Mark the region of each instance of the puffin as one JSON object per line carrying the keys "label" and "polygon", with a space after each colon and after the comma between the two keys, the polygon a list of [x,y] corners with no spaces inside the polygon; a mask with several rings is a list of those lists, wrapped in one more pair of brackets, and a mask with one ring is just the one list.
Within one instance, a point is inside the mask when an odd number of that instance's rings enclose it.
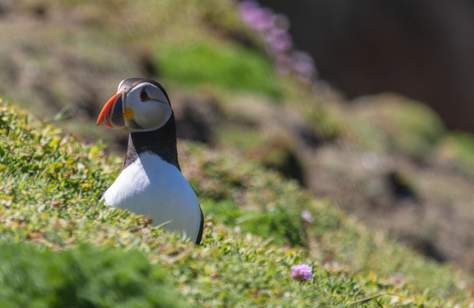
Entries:
{"label": "puffin", "polygon": [[103,194],[101,198],[106,205],[127,210],[151,218],[154,225],[162,226],[166,229],[180,234],[197,244],[201,242],[203,230],[204,217],[197,197],[191,186],[181,172],[178,160],[175,118],[169,97],[163,86],[156,81],[143,78],[129,78],[120,82],[116,92],[103,106],[97,118],[97,125],[104,125],[110,128],[126,128],[129,132],[128,145],[122,170],[114,182]]}

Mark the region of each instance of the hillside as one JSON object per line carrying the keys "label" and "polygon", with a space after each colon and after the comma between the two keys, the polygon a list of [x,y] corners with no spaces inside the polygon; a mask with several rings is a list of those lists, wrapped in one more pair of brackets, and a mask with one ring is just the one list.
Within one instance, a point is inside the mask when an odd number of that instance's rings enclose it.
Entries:
{"label": "hillside", "polygon": [[[469,294],[471,279],[452,268],[433,263],[387,239],[383,233],[373,234],[358,222],[347,217],[328,202],[316,200],[292,182],[228,153],[208,150],[204,147],[187,143],[180,144],[182,166],[200,195],[207,219],[203,245],[198,247],[151,226],[147,220],[119,210],[107,208],[97,202],[98,197],[119,170],[121,162],[113,155],[105,155],[100,145],[85,146],[55,127],[40,122],[2,100],[0,107],[0,133],[7,138],[0,139],[0,171],[2,178],[0,198],[0,227],[3,244],[0,274],[3,293],[11,303],[41,302],[60,307],[65,289],[69,297],[81,305],[93,304],[105,306],[127,300],[138,305],[152,298],[158,302],[149,306],[186,303],[209,306],[218,305],[244,306],[261,304],[291,306],[362,304],[370,306],[393,304],[452,306],[473,301]],[[311,281],[300,282],[290,279],[290,266],[304,261],[312,266],[314,275]],[[157,287],[163,297],[151,296]],[[17,294],[27,294],[32,297],[22,297]],[[137,283],[143,287],[129,287]]]}
{"label": "hillside", "polygon": [[[251,25],[245,23],[236,2],[227,0],[152,1],[148,0],[130,1],[19,0],[0,3],[0,34],[2,38],[0,49],[0,95],[10,98],[33,114],[68,131],[88,142],[103,140],[107,143],[107,151],[122,152],[127,136],[121,131],[99,129],[93,124],[101,102],[112,94],[120,80],[133,76],[144,76],[159,80],[164,83],[171,94],[178,124],[179,138],[201,142],[212,148],[235,152],[244,157],[299,183],[317,196],[326,197],[374,230],[380,229],[426,256],[440,262],[453,262],[468,271],[474,271],[474,234],[471,230],[474,223],[472,188],[474,184],[474,136],[447,130],[436,114],[419,103],[397,95],[385,94],[349,100],[320,80],[309,80],[289,71],[291,65],[307,69],[307,62],[287,61],[281,64],[281,52],[275,54],[267,44],[272,37],[254,28],[270,20],[271,32],[281,33],[287,25],[283,16],[267,16]],[[302,57],[290,44],[290,48],[284,52]],[[262,11],[249,12],[260,17]]]}
{"label": "hillside", "polygon": [[[275,306],[384,305],[466,306],[473,305],[474,226],[474,135],[448,130],[438,116],[422,103],[388,93],[350,100],[315,76],[317,69],[306,55],[295,48],[288,33],[288,20],[246,0],[247,7],[232,0],[103,0],[20,0],[0,2],[0,173],[3,178],[0,189],[0,298],[8,298],[10,306],[27,305],[63,306],[64,293],[79,306],[111,306],[121,302],[125,306],[163,305],[230,306],[271,305]],[[119,172],[127,134],[122,130],[110,130],[94,125],[101,103],[114,92],[119,81],[136,75],[159,80],[169,92],[177,122],[181,166],[199,195],[207,222],[203,246],[197,247],[151,226],[145,218],[106,208],[96,200]],[[290,278],[291,266],[303,262],[313,266],[313,280],[301,283]],[[283,50],[274,49],[285,42]]]}

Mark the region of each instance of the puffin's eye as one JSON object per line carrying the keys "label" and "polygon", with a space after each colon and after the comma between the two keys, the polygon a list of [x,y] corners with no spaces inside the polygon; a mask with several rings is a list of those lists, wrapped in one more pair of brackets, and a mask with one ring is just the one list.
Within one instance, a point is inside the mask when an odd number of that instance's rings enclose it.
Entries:
{"label": "puffin's eye", "polygon": [[146,93],[146,88],[143,88],[140,94],[140,98],[142,102],[145,102],[151,100],[151,99],[147,92]]}

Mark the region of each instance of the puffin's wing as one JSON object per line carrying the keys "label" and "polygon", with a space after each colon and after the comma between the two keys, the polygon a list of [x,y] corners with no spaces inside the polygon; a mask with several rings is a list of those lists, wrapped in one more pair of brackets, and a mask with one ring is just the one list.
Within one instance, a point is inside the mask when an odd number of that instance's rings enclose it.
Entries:
{"label": "puffin's wing", "polygon": [[201,207],[200,210],[201,218],[200,227],[197,238],[195,243],[197,244],[201,244],[200,243],[202,239],[203,230],[204,224],[204,217]]}

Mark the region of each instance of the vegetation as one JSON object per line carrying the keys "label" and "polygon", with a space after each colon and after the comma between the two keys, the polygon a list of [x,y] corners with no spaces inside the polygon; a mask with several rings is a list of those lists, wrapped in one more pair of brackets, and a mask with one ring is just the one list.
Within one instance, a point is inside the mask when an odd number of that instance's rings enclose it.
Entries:
{"label": "vegetation", "polygon": [[206,84],[232,90],[244,91],[265,94],[275,97],[281,96],[281,91],[276,80],[271,63],[264,57],[252,51],[238,46],[228,46],[217,43],[214,41],[204,42],[190,42],[182,44],[157,48],[156,54],[158,59],[158,67],[164,78],[173,81],[178,82],[182,85],[187,85]]}
{"label": "vegetation", "polygon": [[[449,263],[441,264],[426,259],[377,229],[389,229],[395,237],[410,238],[439,253],[441,260],[453,261],[467,269],[474,267],[470,252],[473,243],[472,180],[474,173],[474,137],[447,131],[433,111],[399,96],[385,95],[360,99],[352,104],[317,80],[313,85],[276,72],[262,39],[241,23],[234,0],[101,0],[19,0],[0,5],[0,66],[0,96],[16,98],[13,104],[0,100],[0,292],[1,306],[64,306],[65,301],[80,307],[139,306],[338,306],[410,306],[469,307],[473,302],[473,278]],[[100,103],[111,95],[120,79],[133,76],[144,76],[160,80],[169,89],[178,123],[193,133],[179,136],[209,143],[180,142],[180,164],[200,197],[207,221],[202,245],[197,247],[183,239],[150,225],[149,219],[106,207],[97,200],[117,175],[122,163],[114,151],[123,145],[124,135],[117,131],[97,129],[93,123]],[[310,264],[314,275],[308,282],[291,279],[291,267],[300,263]],[[339,209],[339,205],[369,222],[366,226]],[[28,106],[28,114],[14,105]],[[42,123],[29,114],[40,115]],[[107,140],[106,147],[96,139]],[[313,196],[328,196],[327,201]],[[82,142],[68,134],[77,134]]]}
{"label": "vegetation", "polygon": [[418,160],[426,159],[430,153],[441,140],[445,131],[442,123],[438,116],[431,110],[427,107],[417,102],[411,101],[402,97],[394,95],[382,95],[363,99],[362,98],[360,104],[357,108],[359,117],[352,129],[359,132],[363,143],[373,147],[382,147],[387,151],[396,151],[403,154]]}
{"label": "vegetation", "polygon": [[[105,207],[97,202],[98,197],[111,181],[120,166],[119,160],[102,152],[100,145],[84,146],[52,126],[38,123],[29,116],[3,102],[0,111],[0,131],[5,138],[0,139],[0,171],[2,178],[0,198],[0,224],[1,238],[14,244],[4,251],[24,251],[18,254],[38,254],[38,261],[22,263],[25,276],[47,266],[61,278],[54,279],[40,276],[27,279],[42,279],[41,288],[37,285],[28,290],[44,300],[55,300],[44,298],[46,290],[70,290],[70,299],[88,300],[97,305],[107,306],[118,298],[141,302],[158,287],[162,292],[159,303],[167,303],[174,291],[168,287],[162,288],[169,281],[189,304],[249,306],[258,304],[292,306],[311,305],[335,305],[357,303],[372,305],[395,303],[451,305],[469,302],[469,293],[465,288],[469,280],[450,268],[429,262],[380,236],[375,237],[357,223],[350,220],[329,204],[315,201],[293,183],[282,180],[279,176],[229,156],[210,152],[199,146],[183,144],[184,167],[202,198],[208,219],[203,246],[197,247],[150,225],[148,220],[123,211]],[[301,262],[309,263],[315,273],[310,282],[293,281],[290,276],[290,267]],[[104,276],[106,289],[92,295],[82,291],[102,280],[99,268],[107,266]],[[25,240],[53,250],[67,250],[54,257],[55,253],[22,246]],[[125,286],[139,279],[145,287],[138,293]],[[6,257],[1,259],[1,269],[16,266]],[[66,280],[62,265],[75,269]],[[301,220],[301,210],[308,210],[312,219]],[[106,291],[111,295],[100,300],[93,296]],[[6,288],[15,288],[14,281],[2,280]],[[136,250],[146,255],[153,264],[151,268]],[[94,279],[86,274],[91,272],[99,273]],[[125,275],[124,281],[114,282],[120,275]],[[15,304],[25,299],[12,297]],[[247,232],[266,237],[251,236]]]}
{"label": "vegetation", "polygon": [[180,307],[182,303],[177,299],[178,294],[169,283],[169,277],[160,266],[151,266],[148,260],[140,252],[99,248],[87,245],[82,245],[66,251],[58,252],[43,249],[24,243],[10,243],[2,242],[0,246],[0,296],[2,300],[1,307],[153,307]]}
{"label": "vegetation", "polygon": [[474,137],[470,134],[458,132],[449,134],[443,141],[439,147],[438,151],[438,155],[442,159],[446,161],[455,169],[467,175],[474,175]]}

